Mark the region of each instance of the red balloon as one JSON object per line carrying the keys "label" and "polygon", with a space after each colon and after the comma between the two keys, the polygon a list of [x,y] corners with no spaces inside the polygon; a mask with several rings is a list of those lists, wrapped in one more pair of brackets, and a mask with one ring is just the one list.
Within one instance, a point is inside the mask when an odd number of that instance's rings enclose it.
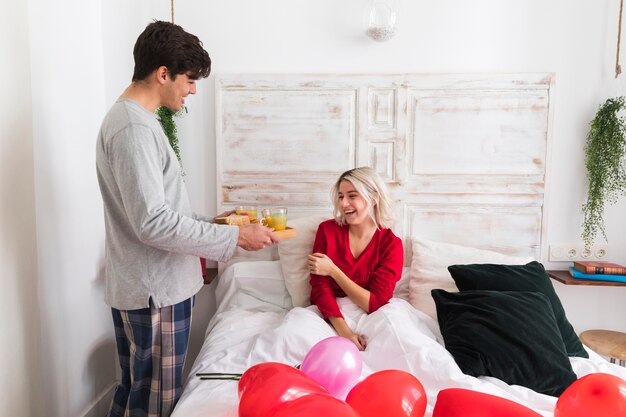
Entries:
{"label": "red balloon", "polygon": [[383,370],[370,375],[355,385],[346,398],[346,402],[362,417],[422,417],[425,412],[427,401],[425,390],[419,380],[414,376],[407,372],[399,370]]}
{"label": "red balloon", "polygon": [[540,417],[542,416],[531,409],[510,400],[500,397],[467,389],[455,388],[445,389],[440,391],[437,397],[433,412],[433,417]]}
{"label": "red balloon", "polygon": [[614,375],[602,373],[595,373],[584,376],[573,383],[562,393],[557,402],[554,414],[555,417],[622,417],[626,416],[626,381]]}
{"label": "red balloon", "polygon": [[282,363],[274,362],[265,362],[253,366],[247,369],[242,375],[238,384],[238,395],[240,399],[247,386],[254,385],[258,378],[262,380],[276,374],[286,372],[292,374],[294,370],[298,371],[297,369]]}
{"label": "red balloon", "polygon": [[349,405],[333,396],[325,394],[311,394],[285,403],[276,409],[271,417],[360,417]]}
{"label": "red balloon", "polygon": [[239,417],[267,417],[272,416],[275,409],[284,403],[313,393],[328,394],[327,390],[318,383],[305,375],[296,368],[281,363],[267,362],[249,368],[241,377],[238,389],[240,396],[240,400],[238,412]]}

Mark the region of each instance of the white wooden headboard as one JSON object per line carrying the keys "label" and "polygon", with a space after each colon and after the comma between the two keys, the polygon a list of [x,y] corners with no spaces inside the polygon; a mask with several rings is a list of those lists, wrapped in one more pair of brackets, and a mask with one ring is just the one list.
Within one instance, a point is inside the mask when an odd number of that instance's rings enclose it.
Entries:
{"label": "white wooden headboard", "polygon": [[378,74],[362,75],[340,74],[224,74],[216,77],[216,135],[218,211],[242,204],[289,206],[291,218],[330,211],[329,189],[340,173],[355,166],[370,165],[385,179],[397,202],[397,223],[393,230],[406,241],[413,236],[493,250],[508,254],[547,259],[543,243],[544,201],[551,117],[551,98],[554,81],[553,73],[470,75]]}

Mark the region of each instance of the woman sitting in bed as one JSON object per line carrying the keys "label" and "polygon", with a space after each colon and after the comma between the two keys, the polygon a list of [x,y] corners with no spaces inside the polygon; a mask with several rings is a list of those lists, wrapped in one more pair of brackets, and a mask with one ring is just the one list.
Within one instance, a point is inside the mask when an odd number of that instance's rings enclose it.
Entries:
{"label": "woman sitting in bed", "polygon": [[364,350],[366,345],[364,337],[353,332],[344,319],[336,301],[336,297],[348,297],[367,313],[372,313],[387,303],[392,296],[396,283],[400,279],[403,265],[403,249],[402,242],[390,229],[393,211],[392,204],[384,183],[372,168],[362,167],[347,171],[340,176],[333,188],[331,194],[334,206],[334,218],[321,223],[318,228],[312,254],[307,258],[311,275],[311,303],[317,306],[325,319],[329,321],[339,335],[352,340],[360,350]]}

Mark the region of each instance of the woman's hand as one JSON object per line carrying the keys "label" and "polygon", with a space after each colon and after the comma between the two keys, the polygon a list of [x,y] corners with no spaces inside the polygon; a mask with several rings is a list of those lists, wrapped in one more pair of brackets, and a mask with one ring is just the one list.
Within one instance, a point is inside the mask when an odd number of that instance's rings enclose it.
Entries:
{"label": "woman's hand", "polygon": [[335,265],[331,259],[327,255],[319,253],[315,253],[308,256],[308,264],[310,272],[313,274],[324,276],[331,276],[332,272],[335,267]]}
{"label": "woman's hand", "polygon": [[331,316],[327,318],[339,336],[343,337],[353,342],[357,347],[361,351],[365,350],[366,346],[366,342],[364,336],[354,333],[347,324],[343,317],[337,317]]}
{"label": "woman's hand", "polygon": [[362,287],[350,278],[338,267],[334,263],[327,255],[320,253],[314,253],[308,256],[308,266],[311,274],[323,276],[329,276],[345,293],[353,302],[366,312],[369,313],[370,291]]}
{"label": "woman's hand", "polygon": [[364,336],[357,334],[353,333],[350,337],[346,337],[350,340],[356,345],[359,350],[360,351],[364,351],[366,348],[366,344]]}

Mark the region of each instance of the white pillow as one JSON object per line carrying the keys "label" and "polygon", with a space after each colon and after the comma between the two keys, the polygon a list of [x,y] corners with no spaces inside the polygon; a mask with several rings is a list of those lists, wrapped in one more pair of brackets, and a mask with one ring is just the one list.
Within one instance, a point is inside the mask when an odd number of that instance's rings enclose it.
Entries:
{"label": "white pillow", "polygon": [[283,240],[278,245],[278,251],[280,259],[286,287],[292,299],[292,303],[294,307],[306,307],[310,305],[310,275],[307,263],[307,256],[312,253],[315,237],[319,224],[327,219],[332,218],[328,215],[316,215],[288,221],[288,226],[293,227],[297,229],[297,237]]}
{"label": "white pillow", "polygon": [[431,290],[436,288],[443,289],[449,292],[458,292],[457,286],[446,268],[450,265],[457,264],[473,264],[488,263],[514,265],[522,265],[534,260],[529,257],[515,257],[488,250],[483,250],[459,245],[414,238],[412,242],[412,260],[410,270],[409,293],[409,300],[413,307],[424,312],[436,320],[436,309],[434,301],[431,295]]}
{"label": "white pillow", "polygon": [[253,262],[240,262],[227,267],[219,277],[215,291],[217,308],[216,314],[228,309],[234,308],[250,310],[261,309],[268,312],[268,303],[282,309],[291,309],[291,299],[286,289],[279,261],[257,261]]}
{"label": "white pillow", "polygon": [[242,262],[259,261],[275,261],[279,259],[278,251],[275,244],[262,249],[257,251],[248,251],[243,249],[239,247],[236,247],[232,257],[227,261],[223,263],[220,263],[221,269],[222,271],[232,265],[236,263]]}

